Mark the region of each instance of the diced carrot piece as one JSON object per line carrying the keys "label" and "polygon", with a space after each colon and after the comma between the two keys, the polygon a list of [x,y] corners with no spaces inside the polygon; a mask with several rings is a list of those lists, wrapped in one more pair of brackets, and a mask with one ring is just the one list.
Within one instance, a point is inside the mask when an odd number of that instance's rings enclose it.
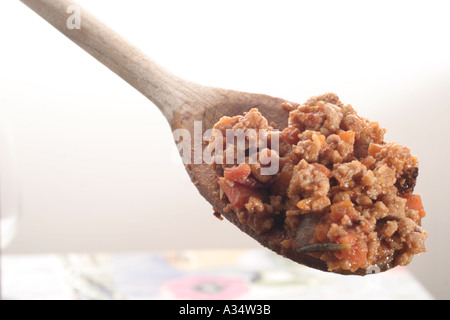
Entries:
{"label": "diced carrot piece", "polygon": [[374,156],[384,148],[380,145],[371,143],[370,142],[368,150],[368,154],[372,156],[372,157],[376,157]]}
{"label": "diced carrot piece", "polygon": [[413,210],[417,210],[419,212],[419,216],[422,218],[425,217],[425,213],[421,198],[419,195],[408,195],[406,198],[407,202],[406,203],[406,207]]}
{"label": "diced carrot piece", "polygon": [[289,143],[290,144],[295,145],[298,143],[299,139],[299,134],[301,133],[299,129],[295,127],[288,127],[282,131],[282,135],[285,141]]}
{"label": "diced carrot piece", "polygon": [[305,198],[297,203],[297,207],[303,211],[302,213],[307,213],[311,211],[311,203],[312,205],[313,198]]}
{"label": "diced carrot piece", "polygon": [[344,132],[340,132],[338,135],[342,141],[346,142],[347,143],[353,144],[355,140],[355,132],[351,131],[342,131]]}
{"label": "diced carrot piece", "polygon": [[365,265],[367,261],[367,254],[368,252],[367,241],[365,241],[358,235],[349,233],[349,234],[339,237],[338,243],[346,244],[350,244],[351,248],[347,250],[343,250],[335,253],[336,257],[343,260],[347,260],[351,270],[355,270]]}
{"label": "diced carrot piece", "polygon": [[327,146],[326,137],[324,135],[320,134],[318,134],[314,133],[312,136],[312,140],[315,144],[319,145],[319,147],[323,148]]}

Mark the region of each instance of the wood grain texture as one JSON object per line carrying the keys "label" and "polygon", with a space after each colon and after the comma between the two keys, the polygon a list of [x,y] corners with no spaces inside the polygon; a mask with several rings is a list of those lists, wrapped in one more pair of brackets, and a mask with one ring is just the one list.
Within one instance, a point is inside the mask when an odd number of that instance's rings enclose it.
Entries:
{"label": "wood grain texture", "polygon": [[[173,130],[181,128],[186,129],[194,136],[194,121],[201,121],[203,130],[210,128],[223,116],[232,116],[242,114],[256,107],[269,121],[277,124],[278,128],[282,129],[287,126],[288,111],[281,107],[286,100],[262,94],[248,93],[205,86],[187,81],[172,74],[147,57],[147,56],[86,11],[81,8],[81,29],[71,29],[67,27],[67,20],[70,15],[67,11],[67,7],[75,5],[70,0],[20,0],[52,25],[58,30],[135,88],[154,103],[162,112]],[[192,181],[206,200],[227,219],[264,246],[299,263],[321,270],[327,270],[326,262],[313,258],[310,254],[299,253],[294,250],[283,249],[280,243],[285,237],[283,226],[278,226],[267,232],[261,234],[256,232],[244,224],[240,223],[235,214],[224,212],[225,200],[221,200],[215,172],[210,165],[204,163],[196,165],[186,165],[186,169]],[[305,215],[304,223],[305,229],[304,239],[305,245],[312,236],[309,232],[314,224],[314,219]]]}

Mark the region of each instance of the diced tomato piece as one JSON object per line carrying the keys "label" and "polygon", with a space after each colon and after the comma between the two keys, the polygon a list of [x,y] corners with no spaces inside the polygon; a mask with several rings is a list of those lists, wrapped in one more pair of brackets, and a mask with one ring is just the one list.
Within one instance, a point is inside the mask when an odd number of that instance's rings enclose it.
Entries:
{"label": "diced tomato piece", "polygon": [[252,188],[256,188],[258,186],[258,182],[254,178],[250,176],[251,172],[251,169],[249,165],[244,163],[245,164],[240,164],[239,166],[231,168],[225,168],[224,173],[224,178],[229,181],[234,182],[236,182],[248,187]]}
{"label": "diced tomato piece", "polygon": [[237,167],[227,168],[224,169],[224,178],[230,181],[235,182],[245,181],[245,179],[249,176],[251,172],[251,168],[248,164],[242,163],[244,164],[239,164]]}
{"label": "diced tomato piece", "polygon": [[248,200],[252,196],[259,196],[258,191],[253,188],[237,183],[230,183],[223,178],[219,178],[219,184],[222,189],[226,195],[232,206],[238,208],[244,208],[244,207]]}
{"label": "diced tomato piece", "polygon": [[299,134],[301,133],[299,129],[295,127],[288,127],[282,131],[282,135],[286,142],[287,142],[290,144],[295,145],[298,143],[299,139]]}
{"label": "diced tomato piece", "polygon": [[419,212],[419,216],[422,218],[425,217],[425,213],[421,198],[419,195],[408,195],[406,198],[407,202],[406,203],[406,207],[413,210],[417,210]]}

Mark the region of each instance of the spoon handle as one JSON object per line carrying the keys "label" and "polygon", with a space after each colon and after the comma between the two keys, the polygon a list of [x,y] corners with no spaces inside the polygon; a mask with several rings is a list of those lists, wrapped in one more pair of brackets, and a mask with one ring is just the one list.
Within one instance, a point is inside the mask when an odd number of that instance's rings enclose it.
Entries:
{"label": "spoon handle", "polygon": [[141,51],[132,45],[92,15],[70,0],[20,0],[67,37],[90,54],[153,102],[159,108],[170,124],[172,123],[174,110],[183,105],[185,101],[192,99],[195,94],[194,86],[198,86],[173,75],[150,59]]}

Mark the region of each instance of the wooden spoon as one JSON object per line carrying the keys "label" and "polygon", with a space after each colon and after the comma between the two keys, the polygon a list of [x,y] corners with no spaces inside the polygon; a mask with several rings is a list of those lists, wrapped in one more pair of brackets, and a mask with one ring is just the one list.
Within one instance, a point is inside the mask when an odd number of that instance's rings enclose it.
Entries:
{"label": "wooden spoon", "polygon": [[[68,0],[20,0],[66,36],[102,63],[152,101],[161,111],[169,123],[172,129],[187,129],[193,137],[194,131],[194,121],[201,121],[203,130],[210,129],[223,116],[232,116],[242,114],[252,108],[257,108],[269,121],[277,124],[280,129],[287,127],[288,111],[281,107],[286,100],[260,94],[247,93],[204,86],[184,80],[171,74],[155,63],[139,50],[130,44],[83,9]],[[276,225],[268,232],[260,234],[240,222],[234,213],[227,213],[223,210],[227,202],[220,199],[218,186],[216,180],[216,173],[210,165],[204,163],[200,164],[186,165],[186,169],[199,192],[220,213],[243,231],[265,246],[299,263],[321,270],[328,270],[325,262],[315,258],[308,254],[292,250],[284,250],[279,243],[286,237],[282,225]],[[297,240],[300,246],[309,244],[314,232],[315,218],[306,214],[300,226],[302,235]],[[71,14],[67,9],[75,9],[74,13],[80,13],[80,29],[68,27],[68,19]]]}

